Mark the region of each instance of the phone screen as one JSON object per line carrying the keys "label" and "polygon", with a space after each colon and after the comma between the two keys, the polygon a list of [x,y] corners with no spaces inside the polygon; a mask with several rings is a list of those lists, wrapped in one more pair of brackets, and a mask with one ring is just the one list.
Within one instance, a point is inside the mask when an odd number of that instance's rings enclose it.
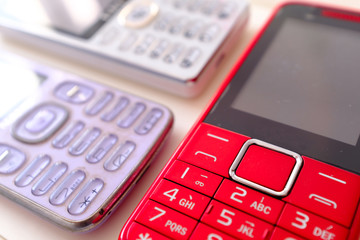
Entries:
{"label": "phone screen", "polygon": [[358,65],[360,61],[360,28],[358,22],[349,20],[328,17],[322,14],[322,10],[316,8],[300,6],[287,6],[285,11],[280,11],[277,16],[267,28],[255,46],[251,54],[245,61],[234,77],[218,102],[206,118],[205,122],[274,144],[320,160],[350,171],[360,174],[360,163],[358,159],[360,155],[360,94],[360,69]]}
{"label": "phone screen", "polygon": [[358,140],[360,132],[360,103],[359,99],[360,85],[359,77],[360,71],[358,64],[360,53],[360,32],[296,19],[290,19],[285,22],[239,93],[231,106],[239,110],[314,133],[355,146]]}

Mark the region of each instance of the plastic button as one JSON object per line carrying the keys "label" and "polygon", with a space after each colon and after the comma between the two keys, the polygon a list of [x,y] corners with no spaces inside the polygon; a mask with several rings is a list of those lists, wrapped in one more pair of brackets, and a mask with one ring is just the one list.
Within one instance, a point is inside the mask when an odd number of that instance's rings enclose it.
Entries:
{"label": "plastic button", "polygon": [[180,154],[179,159],[223,176],[225,177],[229,177],[229,169],[232,163],[244,142],[250,138],[219,128],[206,124],[201,124],[192,137],[185,148]]}
{"label": "plastic button", "polygon": [[146,108],[145,104],[139,102],[135,104],[128,115],[123,119],[118,122],[118,126],[122,128],[127,128],[131,126],[145,110]]}
{"label": "plastic button", "polygon": [[49,200],[52,205],[59,205],[64,203],[69,197],[79,186],[83,181],[84,180],[86,175],[85,174],[82,170],[77,170],[72,172],[71,172],[60,185],[51,195]]}
{"label": "plastic button", "polygon": [[75,123],[71,125],[70,125],[64,130],[53,140],[52,144],[55,148],[59,148],[60,149],[66,147],[81,131],[84,127],[85,125],[83,122],[79,121]]}
{"label": "plastic button", "polygon": [[101,131],[100,129],[95,127],[96,128],[89,129],[84,133],[83,134],[70,148],[69,151],[72,155],[77,156],[78,156],[84,153],[89,146],[96,140],[101,133]]}
{"label": "plastic button", "polygon": [[73,103],[76,104],[81,104],[86,102],[91,99],[94,93],[94,89],[93,89],[89,87],[78,83],[72,82],[64,82],[59,85],[55,90],[55,96],[67,102]]}
{"label": "plastic button", "polygon": [[50,189],[60,178],[66,171],[68,167],[67,164],[60,162],[62,163],[55,163],[46,174],[42,176],[38,182],[33,186],[31,191],[33,195],[38,196],[40,196],[46,194]]}
{"label": "plastic button", "polygon": [[126,141],[126,142],[116,149],[114,152],[104,164],[104,168],[109,171],[115,171],[121,167],[124,162],[128,159],[131,154],[135,149],[136,148],[136,144],[130,141]]}
{"label": "plastic button", "polygon": [[50,156],[46,155],[42,155],[40,156],[39,156],[26,167],[15,180],[15,185],[19,187],[24,187],[29,185],[35,178],[41,174],[46,167],[50,164],[51,160]]}
{"label": "plastic button", "polygon": [[160,120],[163,115],[163,111],[159,109],[155,108],[154,108],[146,115],[144,119],[140,124],[140,125],[135,128],[135,132],[140,135],[144,135],[150,132],[158,121]]}
{"label": "plastic button", "polygon": [[274,227],[270,224],[262,221],[252,216],[235,209],[219,202],[213,200],[209,205],[202,218],[201,221],[207,224],[231,235],[235,237],[240,238],[244,240],[256,239],[260,240],[265,239],[269,239],[273,228]]}
{"label": "plastic button", "polygon": [[227,179],[225,179],[221,185],[214,198],[229,205],[274,224],[276,223],[284,205],[284,202],[281,201],[246,187],[238,184]]}
{"label": "plastic button", "polygon": [[104,157],[111,149],[116,143],[118,139],[118,137],[117,136],[113,134],[108,134],[110,135],[106,136],[93,148],[91,150],[87,155],[86,158],[87,162],[92,163],[96,163],[102,160]]}
{"label": "plastic button", "polygon": [[165,205],[170,207],[183,213],[189,216],[194,218],[199,219],[201,215],[210,201],[210,198],[196,192],[188,189],[179,185],[166,180],[162,180],[161,182],[150,198]]}
{"label": "plastic button", "polygon": [[304,160],[304,165],[291,193],[285,200],[293,204],[346,226],[349,227],[351,223],[360,198],[360,176],[335,167],[303,156]]}
{"label": "plastic button", "polygon": [[171,238],[176,239],[188,239],[191,233],[195,227],[197,223],[197,221],[176,211],[162,205],[158,203],[152,201],[148,201],[140,214],[136,217],[136,221],[145,225]]}
{"label": "plastic button", "polygon": [[172,166],[168,171],[165,176],[165,178],[202,193],[208,196],[213,196],[213,195],[220,184],[223,178],[217,175],[189,164],[185,163],[181,161],[175,161]]}
{"label": "plastic button", "polygon": [[124,97],[121,97],[116,104],[110,111],[103,114],[101,118],[103,121],[108,122],[112,121],[113,120],[128,106],[129,102],[130,102],[128,98]]}
{"label": "plastic button", "polygon": [[291,157],[281,153],[262,147],[254,145],[251,145],[247,150],[239,165],[236,171],[236,175],[261,185],[276,191],[280,191],[284,188],[287,181],[290,175],[295,164],[295,159]]}
{"label": "plastic button", "polygon": [[150,53],[150,57],[153,58],[157,58],[161,56],[166,50],[169,46],[170,45],[169,41],[165,40],[160,40],[158,44],[156,46]]}
{"label": "plastic button", "polygon": [[13,129],[13,134],[15,138],[23,142],[30,143],[38,143],[44,141],[50,137],[64,124],[68,117],[68,111],[62,106],[51,103],[47,103],[35,107],[27,114],[22,117],[16,124]]}
{"label": "plastic button", "polygon": [[17,171],[24,163],[26,159],[26,158],[25,154],[17,149],[4,144],[0,144],[0,173],[3,174],[11,174]]}
{"label": "plastic button", "polygon": [[346,239],[348,233],[347,229],[335,223],[303,210],[289,204],[287,204],[284,209],[281,215],[279,220],[278,225],[294,233],[304,237],[308,239],[321,240],[325,240],[329,239],[334,240]]}
{"label": "plastic button", "polygon": [[87,115],[93,116],[97,114],[108,105],[113,98],[114,97],[113,93],[109,92],[106,92],[106,93],[92,105],[88,106],[86,110],[85,111]]}
{"label": "plastic button", "polygon": [[87,183],[71,202],[68,207],[68,212],[73,215],[78,215],[82,213],[87,209],[94,199],[98,196],[104,185],[104,183],[101,179],[95,178],[97,179],[93,179]]}

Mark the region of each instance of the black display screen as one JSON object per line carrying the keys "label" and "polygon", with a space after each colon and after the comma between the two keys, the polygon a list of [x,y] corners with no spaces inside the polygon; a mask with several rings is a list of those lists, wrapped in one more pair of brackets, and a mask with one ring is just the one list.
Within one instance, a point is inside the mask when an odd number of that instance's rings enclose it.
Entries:
{"label": "black display screen", "polygon": [[215,125],[247,135],[253,138],[258,138],[334,165],[360,174],[360,148],[359,144],[360,128],[360,22],[352,21],[324,16],[321,9],[312,7],[291,5],[281,10],[259,40],[254,48],[232,80],[225,92],[205,121]]}

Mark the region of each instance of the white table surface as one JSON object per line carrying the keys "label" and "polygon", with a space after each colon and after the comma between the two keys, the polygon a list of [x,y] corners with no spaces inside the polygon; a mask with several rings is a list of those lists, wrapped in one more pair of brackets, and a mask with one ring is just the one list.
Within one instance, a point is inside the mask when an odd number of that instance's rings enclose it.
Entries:
{"label": "white table surface", "polygon": [[[264,23],[274,8],[281,0],[249,0],[251,5],[251,15],[247,26],[242,36],[239,40],[232,53],[227,57],[220,67],[218,72],[211,81],[209,85],[201,95],[195,98],[189,99],[185,99],[126,80],[86,66],[48,53],[39,49],[33,49],[23,44],[12,42],[0,37],[0,48],[6,49],[29,58],[79,75],[92,80],[97,81],[158,102],[163,103],[173,111],[175,118],[175,123],[170,137],[162,150],[148,170],[122,204],[103,225],[99,228],[89,233],[73,233],[63,230],[52,224],[40,218],[29,211],[0,195],[0,239],[4,238],[8,240],[26,239],[47,240],[73,239],[80,240],[117,239],[120,231],[125,222],[157,175],[170,157],[185,135],[192,125],[196,120],[213,95],[231,67],[242,53],[254,35]],[[316,0],[318,2],[336,5],[360,11],[360,0]]]}

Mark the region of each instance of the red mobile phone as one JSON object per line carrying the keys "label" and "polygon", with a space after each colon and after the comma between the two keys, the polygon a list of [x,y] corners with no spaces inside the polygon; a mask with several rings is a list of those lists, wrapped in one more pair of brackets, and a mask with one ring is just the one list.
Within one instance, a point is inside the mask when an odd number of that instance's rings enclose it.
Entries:
{"label": "red mobile phone", "polygon": [[356,240],[360,239],[360,89],[360,14],[328,7],[291,3],[279,7],[232,71],[212,102],[187,136],[151,187],[122,230],[119,239],[206,239],[210,240],[231,239],[262,239],[283,240],[287,239]]}

